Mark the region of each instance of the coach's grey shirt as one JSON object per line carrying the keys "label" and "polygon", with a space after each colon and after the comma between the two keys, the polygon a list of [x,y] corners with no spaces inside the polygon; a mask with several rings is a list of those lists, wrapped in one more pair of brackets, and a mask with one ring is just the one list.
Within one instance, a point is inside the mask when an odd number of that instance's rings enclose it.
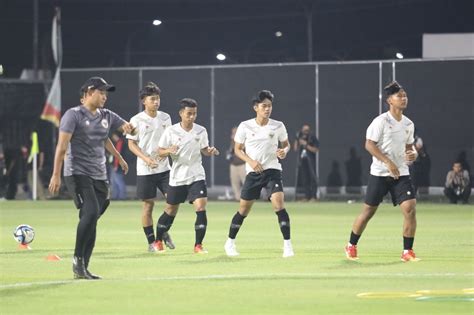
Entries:
{"label": "coach's grey shirt", "polygon": [[114,131],[127,122],[115,113],[107,109],[97,109],[95,116],[88,110],[84,106],[80,105],[67,110],[61,119],[60,126],[60,131],[72,134],[72,137],[68,147],[64,167],[64,176],[79,175],[86,175],[98,180],[107,180],[106,168],[105,143],[109,135],[110,130]]}

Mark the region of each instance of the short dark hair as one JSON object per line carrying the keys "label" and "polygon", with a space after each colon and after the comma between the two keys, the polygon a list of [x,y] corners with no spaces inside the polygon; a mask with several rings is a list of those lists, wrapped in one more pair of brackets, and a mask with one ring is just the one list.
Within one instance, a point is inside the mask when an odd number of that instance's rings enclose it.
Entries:
{"label": "short dark hair", "polygon": [[266,99],[271,100],[269,101],[273,102],[274,96],[271,91],[267,90],[260,90],[257,95],[252,101],[252,105],[255,105],[262,102]]}
{"label": "short dark hair", "polygon": [[160,89],[155,83],[150,81],[139,91],[139,96],[141,101],[142,100],[148,96],[155,95],[159,95],[161,94],[161,90]]}
{"label": "short dark hair", "polygon": [[189,98],[184,98],[179,101],[179,106],[180,110],[185,108],[187,107],[191,108],[195,108],[197,107],[197,103],[196,100]]}
{"label": "short dark hair", "polygon": [[392,81],[392,82],[385,86],[384,89],[385,95],[387,98],[394,94],[396,94],[401,90],[404,88],[396,81]]}

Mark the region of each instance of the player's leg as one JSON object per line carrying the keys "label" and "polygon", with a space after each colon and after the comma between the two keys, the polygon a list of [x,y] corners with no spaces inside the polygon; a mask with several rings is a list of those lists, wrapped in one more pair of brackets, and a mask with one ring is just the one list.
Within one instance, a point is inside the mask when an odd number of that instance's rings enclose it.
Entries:
{"label": "player's leg", "polygon": [[148,247],[148,251],[152,252],[156,252],[154,245],[155,239],[155,235],[153,225],[153,219],[152,214],[154,206],[154,200],[156,197],[156,173],[151,175],[141,175],[137,176],[137,197],[143,201],[142,210],[142,214],[141,218],[143,230],[147,241]]}
{"label": "player's leg", "polygon": [[225,251],[228,256],[238,256],[239,254],[236,249],[235,239],[242,225],[244,220],[248,215],[255,200],[259,199],[260,197],[261,190],[263,187],[262,181],[263,175],[252,172],[247,174],[243,185],[241,191],[239,209],[232,218],[229,229],[228,238],[224,246]]}
{"label": "player's leg", "polygon": [[169,186],[168,191],[166,197],[167,203],[166,201],[165,209],[163,213],[158,220],[157,224],[156,233],[156,241],[160,252],[164,251],[163,242],[163,237],[164,233],[169,231],[173,223],[179,209],[179,205],[185,201],[188,194],[188,188],[185,184],[181,186]]}
{"label": "player's leg", "polygon": [[369,178],[365,200],[361,213],[354,220],[348,244],[345,248],[346,257],[351,260],[358,260],[357,249],[357,245],[360,238],[368,223],[375,213],[379,205],[388,191],[389,183],[386,177],[381,177],[370,175]]}
{"label": "player's leg", "polygon": [[198,198],[193,201],[194,208],[196,212],[195,229],[195,236],[194,253],[204,254],[208,252],[203,248],[202,244],[206,233],[207,227],[207,216],[206,211],[207,201],[207,197],[203,198]]}
{"label": "player's leg", "polygon": [[[170,171],[164,171],[166,172],[159,173],[157,174],[156,183],[157,188],[158,188],[166,200],[167,193],[169,188],[169,179]],[[168,231],[165,231],[162,236],[164,244],[170,249],[175,249],[175,245]]]}
{"label": "player's leg", "polygon": [[196,212],[195,229],[195,237],[194,252],[201,254],[206,254],[207,252],[202,245],[207,229],[207,216],[206,212],[207,200],[207,189],[206,182],[203,180],[194,182],[189,185],[188,198],[190,203],[192,203]]}
{"label": "player's leg", "polygon": [[152,214],[154,206],[154,200],[152,199],[145,199],[144,201],[143,199],[142,214],[142,218],[141,218],[143,230],[148,244],[148,251],[151,252],[155,252],[155,249],[154,244],[156,239],[155,238],[154,226]]}
{"label": "player's leg", "polygon": [[86,251],[90,259],[93,248],[91,241],[96,227],[98,218],[100,214],[99,204],[94,187],[93,179],[87,176],[73,175],[64,178],[69,191],[73,195],[76,206],[80,211],[79,215],[80,219],[77,228],[73,264],[73,270],[75,278],[86,279],[91,279],[86,272],[85,261]]}
{"label": "player's leg", "polygon": [[392,197],[393,204],[395,205],[399,204],[404,217],[403,230],[403,250],[401,258],[402,261],[418,261],[418,259],[413,251],[413,244],[417,226],[416,213],[416,205],[415,192],[409,176],[403,176],[398,179],[390,190]]}
{"label": "player's leg", "polygon": [[289,257],[294,256],[294,253],[291,242],[291,237],[290,218],[288,213],[285,207],[284,200],[284,196],[282,180],[282,172],[278,170],[268,170],[264,172],[265,182],[268,183],[268,187],[271,191],[271,197],[270,199],[274,210],[278,218],[278,223],[284,240],[283,253],[283,257]]}

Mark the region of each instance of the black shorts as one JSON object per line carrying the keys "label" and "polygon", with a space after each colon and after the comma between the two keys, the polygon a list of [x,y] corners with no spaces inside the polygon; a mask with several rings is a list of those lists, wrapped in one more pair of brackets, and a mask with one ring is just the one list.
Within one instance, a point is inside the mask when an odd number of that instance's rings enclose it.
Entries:
{"label": "black shorts", "polygon": [[283,192],[282,175],[282,171],[275,169],[268,169],[260,173],[252,172],[248,173],[245,179],[241,192],[241,199],[246,200],[256,200],[260,198],[262,188],[266,187],[270,195],[276,192]]}
{"label": "black shorts", "polygon": [[[80,210],[79,216],[81,216],[81,212],[84,205],[84,200],[91,201],[87,204],[98,206],[99,216],[103,214],[107,208],[110,202],[110,192],[108,180],[97,180],[85,175],[73,175],[71,176],[65,176],[64,180],[68,191],[72,197],[76,208]],[[95,201],[95,200],[97,200],[97,205]]]}
{"label": "black shorts", "polygon": [[174,186],[170,185],[168,191],[166,199],[167,203],[171,205],[176,205],[185,202],[187,198],[191,204],[197,199],[207,197],[207,188],[205,180],[201,180],[192,183],[188,185]]}
{"label": "black shorts", "polygon": [[407,200],[414,199],[416,198],[413,186],[411,181],[410,176],[402,176],[396,180],[391,177],[382,177],[370,175],[368,183],[366,196],[365,201],[366,204],[372,206],[378,206],[382,201],[385,195],[390,192],[392,200],[394,206],[398,205]]}
{"label": "black shorts", "polygon": [[143,175],[137,176],[137,198],[143,200],[152,199],[156,198],[157,194],[157,187],[164,196],[168,192],[169,184],[169,177],[170,171],[166,171],[164,172],[155,174],[147,175]]}

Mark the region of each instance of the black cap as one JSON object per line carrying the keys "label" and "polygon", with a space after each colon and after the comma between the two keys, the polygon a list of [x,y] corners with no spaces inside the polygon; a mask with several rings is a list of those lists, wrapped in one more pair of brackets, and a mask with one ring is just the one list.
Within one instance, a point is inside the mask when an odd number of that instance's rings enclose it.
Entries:
{"label": "black cap", "polygon": [[80,91],[83,93],[86,92],[91,89],[96,89],[108,91],[112,92],[116,89],[114,85],[111,85],[106,82],[103,78],[99,77],[91,77],[83,84]]}
{"label": "black cap", "polygon": [[388,85],[384,87],[384,91],[387,97],[394,94],[398,93],[403,87],[396,81],[392,81],[392,82],[388,84]]}

